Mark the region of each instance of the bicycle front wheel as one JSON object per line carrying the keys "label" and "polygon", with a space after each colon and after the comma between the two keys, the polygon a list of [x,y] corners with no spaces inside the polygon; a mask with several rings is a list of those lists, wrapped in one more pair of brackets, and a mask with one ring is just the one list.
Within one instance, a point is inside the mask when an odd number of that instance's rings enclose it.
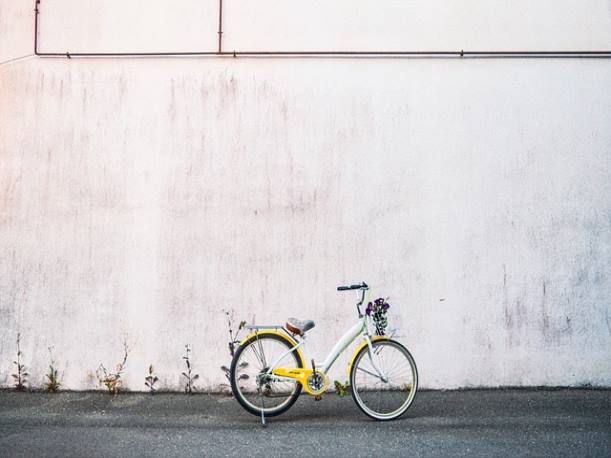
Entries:
{"label": "bicycle front wheel", "polygon": [[412,356],[404,346],[394,340],[379,340],[372,343],[373,353],[372,357],[368,346],[363,347],[356,356],[350,375],[350,384],[352,395],[357,405],[366,415],[377,420],[391,420],[399,417],[409,408],[413,401],[417,390],[418,382],[418,375],[416,365]]}
{"label": "bicycle front wheel", "polygon": [[296,381],[279,381],[267,375],[269,365],[277,361],[276,367],[293,368],[303,368],[303,364],[297,350],[289,351],[293,346],[287,338],[274,334],[267,334],[263,332],[256,336],[251,337],[239,347],[234,356],[230,370],[230,380],[233,393],[237,400],[244,409],[255,415],[260,415],[262,410],[266,416],[276,416],[288,410],[297,400],[301,391],[301,385]]}

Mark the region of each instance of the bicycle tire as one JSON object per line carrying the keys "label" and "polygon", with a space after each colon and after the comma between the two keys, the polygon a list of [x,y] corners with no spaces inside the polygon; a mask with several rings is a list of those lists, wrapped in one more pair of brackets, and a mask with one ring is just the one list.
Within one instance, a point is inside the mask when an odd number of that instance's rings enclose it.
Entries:
{"label": "bicycle tire", "polygon": [[[356,382],[357,372],[369,350],[368,346],[363,347],[359,352],[355,358],[351,369],[350,378],[350,387],[352,396],[355,402],[361,411],[371,418],[381,421],[386,421],[396,419],[405,413],[411,406],[415,398],[418,386],[418,371],[413,357],[406,347],[394,340],[379,340],[371,343],[374,350],[387,346],[397,349],[404,356],[408,363],[412,377],[406,378],[408,384],[409,392],[404,402],[397,408],[390,412],[377,412],[365,403],[361,394],[367,392],[367,387],[359,387],[360,382]],[[386,391],[385,396],[389,399],[395,391],[401,394],[405,387],[392,391],[390,386],[383,389],[380,387],[378,391],[378,399],[381,399],[382,392]],[[361,367],[361,371],[368,373],[372,373],[374,369],[365,370]],[[370,389],[369,391],[373,392],[376,390]],[[390,383],[390,381],[384,383]]]}
{"label": "bicycle tire", "polygon": [[[266,333],[262,332],[257,336],[253,336],[241,344],[236,351],[232,360],[230,371],[230,379],[232,391],[234,396],[240,405],[248,412],[254,415],[261,416],[261,410],[264,410],[265,416],[271,417],[279,415],[287,411],[297,400],[301,392],[302,386],[297,382],[295,382],[296,386],[293,393],[289,396],[287,401],[283,402],[279,407],[270,409],[266,408],[263,403],[262,409],[248,400],[240,388],[238,381],[238,367],[242,354],[254,343],[259,339],[259,343],[269,339],[277,342],[289,349],[293,346],[288,339],[276,334]],[[295,363],[294,367],[303,368],[303,362],[297,350],[295,350],[289,354],[293,357]]]}

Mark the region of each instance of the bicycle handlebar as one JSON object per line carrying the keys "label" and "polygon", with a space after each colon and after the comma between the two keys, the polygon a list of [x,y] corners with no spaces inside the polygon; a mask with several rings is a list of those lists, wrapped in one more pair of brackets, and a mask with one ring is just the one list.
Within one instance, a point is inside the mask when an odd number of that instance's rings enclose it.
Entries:
{"label": "bicycle handlebar", "polygon": [[366,283],[362,282],[361,284],[355,284],[347,286],[338,286],[337,289],[338,291],[355,290],[360,289],[364,290],[368,289],[368,285]]}

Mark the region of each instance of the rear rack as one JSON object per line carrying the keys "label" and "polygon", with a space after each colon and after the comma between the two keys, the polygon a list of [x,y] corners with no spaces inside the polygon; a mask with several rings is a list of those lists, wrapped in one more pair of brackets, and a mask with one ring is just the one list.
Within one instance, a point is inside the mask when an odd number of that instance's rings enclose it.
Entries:
{"label": "rear rack", "polygon": [[250,330],[257,332],[257,331],[262,330],[271,329],[280,330],[284,331],[287,335],[291,336],[293,339],[297,339],[297,336],[293,333],[288,330],[282,325],[245,325],[244,328]]}
{"label": "rear rack", "polygon": [[252,330],[269,329],[283,329],[285,328],[281,325],[245,325],[244,328]]}

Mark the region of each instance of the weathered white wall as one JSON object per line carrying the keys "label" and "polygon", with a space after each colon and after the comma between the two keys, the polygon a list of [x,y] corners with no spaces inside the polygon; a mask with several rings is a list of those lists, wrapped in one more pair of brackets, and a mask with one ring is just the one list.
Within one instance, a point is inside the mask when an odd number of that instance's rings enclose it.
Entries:
{"label": "weathered white wall", "polygon": [[[10,385],[17,330],[22,331],[24,356],[34,385],[41,385],[52,344],[66,388],[96,388],[93,372],[100,362],[110,365],[119,361],[124,334],[134,346],[125,374],[129,389],[142,389],[147,365],[154,362],[164,388],[178,388],[183,344],[192,343],[195,368],[202,376],[201,387],[211,388],[224,381],[219,366],[228,362],[222,308],[234,308],[237,319],[276,324],[293,315],[317,320],[307,352],[320,358],[355,317],[352,295],[336,293],[337,284],[365,280],[394,305],[391,319],[418,362],[424,388],[513,385],[611,385],[611,60],[280,59],[47,59],[35,57],[0,65],[0,385]],[[611,6],[607,0],[576,1],[404,2],[285,2],[225,0],[225,49],[611,49]],[[143,2],[42,0],[40,51],[100,51],[215,50],[217,2]],[[0,62],[32,52],[32,2],[0,1]],[[343,379],[343,360],[333,375]]]}

